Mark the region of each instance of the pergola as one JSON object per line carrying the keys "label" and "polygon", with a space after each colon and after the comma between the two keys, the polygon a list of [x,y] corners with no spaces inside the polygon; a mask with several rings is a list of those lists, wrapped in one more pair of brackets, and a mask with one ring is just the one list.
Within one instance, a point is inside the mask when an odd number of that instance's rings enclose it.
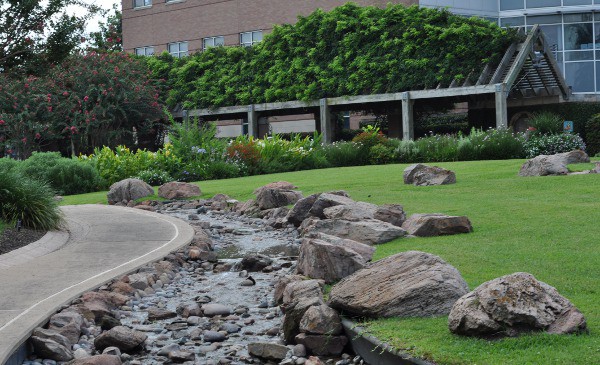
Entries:
{"label": "pergola", "polygon": [[488,64],[484,69],[474,85],[467,81],[461,84],[455,80],[448,86],[438,85],[435,89],[413,90],[395,93],[335,97],[309,101],[290,101],[191,110],[177,113],[178,117],[201,117],[207,119],[242,119],[248,126],[248,135],[258,136],[258,122],[260,117],[279,115],[288,115],[314,113],[317,128],[322,134],[324,143],[331,143],[333,133],[332,112],[338,110],[354,110],[384,105],[401,110],[401,114],[388,118],[390,129],[406,140],[414,138],[414,118],[413,105],[415,100],[427,99],[446,98],[456,101],[464,101],[483,96],[494,96],[496,121],[496,127],[508,127],[508,99],[542,99],[546,97],[561,97],[568,100],[570,91],[555,60],[544,35],[539,26],[535,24],[522,43],[514,43],[508,48],[499,64],[495,67]]}

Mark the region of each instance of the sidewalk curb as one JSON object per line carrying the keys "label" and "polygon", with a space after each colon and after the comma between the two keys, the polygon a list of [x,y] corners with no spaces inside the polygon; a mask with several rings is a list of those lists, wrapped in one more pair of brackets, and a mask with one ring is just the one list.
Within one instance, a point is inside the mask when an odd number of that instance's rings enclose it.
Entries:
{"label": "sidewalk curb", "polygon": [[[42,300],[28,308],[1,328],[0,331],[10,335],[10,339],[2,338],[8,343],[0,343],[0,364],[6,364],[13,354],[18,351],[30,336],[34,328],[44,325],[49,317],[59,310],[62,306],[86,292],[94,289],[118,277],[131,272],[147,264],[161,259],[176,250],[187,245],[192,241],[194,234],[194,229],[182,220],[164,215],[132,208],[114,207],[116,209],[124,209],[137,214],[145,215],[165,221],[175,227],[176,233],[172,239],[159,247],[136,258],[100,273],[62,290]],[[81,222],[68,221],[70,225],[75,224],[74,229],[85,229],[85,227],[77,227]]]}

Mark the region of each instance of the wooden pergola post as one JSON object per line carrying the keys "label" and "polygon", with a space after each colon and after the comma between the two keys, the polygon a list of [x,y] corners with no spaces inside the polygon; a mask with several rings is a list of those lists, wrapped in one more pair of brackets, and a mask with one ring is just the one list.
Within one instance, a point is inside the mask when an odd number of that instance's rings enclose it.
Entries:
{"label": "wooden pergola post", "polygon": [[414,124],[413,105],[414,101],[410,99],[410,92],[404,92],[401,94],[402,106],[402,122],[403,140],[414,140]]}
{"label": "wooden pergola post", "polygon": [[323,143],[328,144],[332,143],[333,137],[333,132],[331,120],[331,113],[328,104],[327,100],[328,99],[324,98],[320,100],[320,122],[322,138]]}
{"label": "wooden pergola post", "polygon": [[495,101],[496,123],[496,128],[508,128],[508,122],[507,99],[506,84],[502,83],[495,85]]}
{"label": "wooden pergola post", "polygon": [[247,114],[248,114],[247,118],[248,126],[248,135],[253,137],[256,138],[258,137],[258,114],[255,109],[255,105],[249,105]]}

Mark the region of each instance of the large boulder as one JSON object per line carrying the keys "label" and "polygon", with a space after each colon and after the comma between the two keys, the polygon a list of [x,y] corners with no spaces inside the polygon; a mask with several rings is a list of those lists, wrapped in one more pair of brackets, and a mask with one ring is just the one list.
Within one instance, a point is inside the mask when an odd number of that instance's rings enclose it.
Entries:
{"label": "large boulder", "polygon": [[406,213],[405,213],[402,205],[396,204],[384,204],[386,205],[379,206],[375,212],[373,218],[379,220],[401,227],[403,223],[406,219]]}
{"label": "large boulder", "polygon": [[342,205],[351,205],[357,203],[346,195],[337,193],[321,193],[317,198],[311,207],[309,211],[309,215],[315,217],[322,218],[326,218],[324,214],[325,209],[333,206]]}
{"label": "large boulder", "polygon": [[452,184],[456,183],[456,177],[454,172],[446,169],[435,166],[429,166],[421,164],[413,164],[405,169],[403,173],[403,179],[405,184],[412,184],[418,186],[443,185]]}
{"label": "large boulder", "polygon": [[66,337],[54,330],[39,328],[35,328],[30,339],[36,354],[44,358],[51,359],[57,361],[67,361],[73,359],[74,355],[71,350],[72,342]]}
{"label": "large boulder", "polygon": [[357,202],[347,205],[338,205],[327,208],[323,210],[323,214],[325,218],[330,219],[339,219],[352,221],[356,221],[368,219],[373,219],[374,215],[378,208],[378,206],[374,204],[363,202]]}
{"label": "large boulder", "polygon": [[267,360],[277,361],[278,362],[284,360],[290,350],[288,347],[276,343],[258,342],[248,343],[248,353],[252,356],[258,357]]}
{"label": "large boulder", "polygon": [[437,256],[427,253],[416,251],[408,251],[391,256],[371,264],[367,267],[341,280],[338,284],[334,285],[330,293],[329,303],[333,308],[359,316],[376,317],[423,317],[447,315],[455,301],[468,292],[468,286],[456,268],[450,265]]}
{"label": "large boulder", "polygon": [[303,221],[310,216],[309,212],[311,208],[317,199],[321,194],[314,194],[301,199],[300,199],[288,213],[286,217],[287,221],[295,225],[296,226],[300,226]]}
{"label": "large boulder", "polygon": [[320,356],[337,356],[341,354],[349,339],[345,336],[315,335],[311,335],[302,333],[297,335],[294,339],[296,343],[304,345],[310,353]]}
{"label": "large boulder", "polygon": [[589,162],[590,160],[587,154],[580,150],[575,150],[570,152],[552,155],[541,155],[527,161],[523,164],[519,172],[519,176],[525,176],[523,177],[534,176],[563,175],[568,174],[567,164]]}
{"label": "large boulder", "polygon": [[408,234],[421,237],[427,237],[445,235],[450,235],[462,233],[469,233],[473,231],[471,223],[466,216],[449,216],[442,214],[415,214],[403,223],[402,228],[407,231]]}
{"label": "large boulder", "polygon": [[101,334],[95,339],[94,344],[96,350],[101,351],[108,347],[116,347],[123,352],[128,352],[140,348],[144,343],[147,338],[147,335],[141,332],[133,330],[124,326],[117,326]]}
{"label": "large boulder", "polygon": [[319,232],[314,232],[305,236],[308,238],[313,238],[325,241],[334,245],[341,246],[352,250],[362,256],[365,262],[369,262],[372,258],[375,251],[375,247],[353,240],[339,237]]}
{"label": "large boulder", "polygon": [[54,330],[64,336],[69,340],[72,345],[78,343],[81,334],[81,330],[84,323],[84,319],[82,315],[76,311],[65,311],[55,314],[50,318],[48,327],[50,330]]}
{"label": "large boulder", "polygon": [[322,240],[314,239],[304,239],[301,245],[297,268],[297,273],[305,275],[311,278],[322,279],[327,283],[331,283],[336,282],[364,267],[367,262],[362,256],[350,248],[342,245],[336,245]]}
{"label": "large boulder", "polygon": [[300,322],[300,332],[315,335],[339,335],[344,331],[341,323],[341,319],[337,311],[324,304],[323,305],[310,307],[303,316]]}
{"label": "large boulder", "polygon": [[109,204],[114,204],[126,201],[126,202],[149,196],[154,194],[153,188],[142,180],[130,178],[128,179],[122,180],[111,185],[108,193],[107,194],[107,199]]}
{"label": "large boulder", "polygon": [[274,300],[276,304],[283,304],[283,299],[284,291],[288,284],[293,282],[302,281],[306,279],[306,278],[300,275],[287,275],[282,277],[275,283],[274,292]]}
{"label": "large boulder", "polygon": [[291,190],[287,190],[273,189],[267,188],[260,190],[256,197],[256,202],[260,210],[266,210],[275,208],[282,207],[292,204],[294,204],[303,197],[301,192]]}
{"label": "large boulder", "polygon": [[314,306],[319,306],[324,304],[322,296],[321,282],[317,280],[304,280],[302,281],[293,281],[285,287],[283,295],[283,302],[282,309],[285,314],[282,326],[283,337],[287,343],[294,341],[295,336],[300,333],[300,321],[308,309]]}
{"label": "large boulder", "polygon": [[289,182],[283,181],[279,181],[277,182],[273,182],[265,185],[254,190],[254,194],[257,195],[263,190],[267,189],[284,190],[295,190],[299,188],[293,184]]}
{"label": "large boulder", "polygon": [[308,219],[303,222],[300,228],[302,235],[306,235],[310,233],[319,232],[343,238],[346,238],[370,245],[384,243],[406,235],[406,231],[399,227],[382,221],[372,219],[359,221],[351,221],[336,219]]}
{"label": "large boulder", "polygon": [[586,321],[581,312],[567,299],[560,295],[555,288],[534,278],[532,274],[519,272],[501,277],[484,283],[471,292],[460,298],[453,306],[448,321],[450,331],[456,334],[470,336],[514,335],[521,332],[538,331],[544,331],[554,334],[561,334],[578,333],[586,331]]}
{"label": "large boulder", "polygon": [[167,199],[182,199],[189,198],[201,195],[201,190],[197,185],[183,182],[168,182],[168,183],[161,185],[158,190],[158,196]]}

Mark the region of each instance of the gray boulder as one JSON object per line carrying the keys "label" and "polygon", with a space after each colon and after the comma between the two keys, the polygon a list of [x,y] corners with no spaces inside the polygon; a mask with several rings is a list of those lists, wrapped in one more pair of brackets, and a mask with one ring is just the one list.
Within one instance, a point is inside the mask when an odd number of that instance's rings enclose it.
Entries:
{"label": "gray boulder", "polygon": [[378,206],[374,204],[363,202],[357,202],[347,205],[338,205],[327,208],[323,210],[323,214],[325,218],[330,219],[339,219],[351,221],[356,221],[368,219],[373,219],[374,215],[378,208]]}
{"label": "gray boulder", "polygon": [[450,331],[456,334],[468,336],[514,335],[521,332],[538,331],[544,331],[554,334],[565,334],[585,332],[587,328],[585,319],[581,312],[567,299],[560,295],[556,289],[545,283],[538,281],[530,274],[520,272],[498,278],[484,283],[471,292],[460,298],[453,306],[449,316],[448,323]]}
{"label": "gray boulder", "polygon": [[116,347],[123,352],[128,352],[140,348],[144,343],[147,338],[147,335],[141,332],[133,330],[124,326],[117,326],[101,334],[95,339],[94,344],[95,350],[101,351],[108,347]]}
{"label": "gray boulder", "polygon": [[350,248],[342,245],[337,245],[316,239],[304,239],[301,245],[297,268],[297,273],[302,274],[311,278],[322,279],[327,283],[331,283],[336,282],[362,268],[366,265],[367,261],[359,254]]}
{"label": "gray boulder", "polygon": [[263,190],[267,189],[284,190],[295,190],[299,188],[293,184],[289,182],[283,181],[279,181],[277,182],[273,182],[265,185],[254,190],[253,194],[257,195]]}
{"label": "gray boulder", "polygon": [[220,315],[221,316],[225,316],[230,315],[232,311],[231,310],[230,308],[224,305],[217,303],[211,303],[207,304],[203,304],[202,309],[204,316],[208,317],[212,317]]}
{"label": "gray boulder", "polygon": [[256,202],[260,210],[265,210],[282,207],[295,203],[303,197],[301,193],[297,191],[287,190],[274,189],[270,189],[266,188],[259,191],[256,197]]}
{"label": "gray boulder", "polygon": [[197,185],[183,182],[168,182],[168,183],[161,185],[158,190],[158,196],[167,199],[182,199],[189,198],[201,195],[201,190]]}
{"label": "gray boulder", "polygon": [[110,186],[107,198],[109,204],[114,204],[125,201],[130,201],[155,194],[153,188],[142,180],[130,178],[117,182]]}
{"label": "gray boulder", "polygon": [[337,311],[324,304],[323,305],[310,307],[305,313],[301,319],[299,328],[302,333],[321,335],[339,335],[344,331],[341,323],[341,319]]}
{"label": "gray boulder", "polygon": [[321,193],[317,198],[311,207],[309,211],[309,216],[321,218],[326,218],[324,212],[325,209],[333,206],[342,205],[351,205],[357,203],[346,195],[339,195],[336,193]]}
{"label": "gray boulder", "polygon": [[300,322],[305,313],[310,307],[317,306],[324,304],[322,297],[321,281],[315,280],[305,280],[303,281],[293,281],[285,287],[283,295],[283,302],[282,309],[285,314],[282,326],[283,338],[289,343],[293,341],[295,336],[300,333]]}
{"label": "gray boulder", "polygon": [[260,342],[248,343],[248,353],[252,356],[258,357],[266,360],[279,361],[284,360],[287,356],[290,349],[286,346],[274,343]]}
{"label": "gray boulder", "polygon": [[[55,336],[41,337],[35,335],[29,338],[33,346],[34,352],[40,357],[57,361],[68,361],[73,359],[74,357],[73,353],[70,348],[63,345],[62,339],[58,343],[53,337]],[[63,336],[62,336],[65,341],[69,341]]]}
{"label": "gray boulder", "polygon": [[384,243],[406,235],[406,231],[401,228],[385,222],[373,219],[358,221],[349,221],[337,219],[306,219],[300,227],[301,234],[306,235],[310,233],[318,232],[353,240],[370,245]]}
{"label": "gray boulder", "polygon": [[568,174],[567,164],[589,162],[590,160],[587,154],[580,150],[575,150],[570,152],[552,155],[541,155],[527,161],[523,164],[519,172],[519,176],[527,177],[532,176],[565,175]]}
{"label": "gray boulder", "polygon": [[435,166],[429,166],[421,164],[415,164],[406,168],[403,173],[403,179],[405,184],[412,184],[418,186],[445,185],[457,183],[455,173],[449,170]]}
{"label": "gray boulder", "polygon": [[403,206],[398,204],[387,204],[378,207],[373,216],[373,218],[379,220],[392,224],[396,226],[401,227],[406,219],[406,214],[403,209]]}
{"label": "gray boulder", "polygon": [[442,214],[415,214],[403,223],[402,228],[407,231],[408,234],[421,237],[427,237],[445,235],[450,235],[462,233],[469,233],[473,231],[471,223],[466,216],[449,216]]}
{"label": "gray boulder", "polygon": [[371,264],[365,268],[341,280],[338,284],[334,285],[330,293],[329,305],[335,309],[359,316],[376,317],[423,317],[447,315],[455,301],[468,292],[468,286],[457,270],[437,256],[417,251],[408,251],[391,256]]}
{"label": "gray boulder", "polygon": [[240,265],[240,271],[245,270],[251,272],[257,272],[262,270],[266,267],[270,266],[273,262],[273,260],[267,256],[259,254],[249,253],[242,258]]}
{"label": "gray boulder", "polygon": [[313,335],[302,333],[296,336],[295,339],[296,343],[304,345],[309,352],[318,356],[336,356],[341,354],[348,341],[346,336],[315,335]]}
{"label": "gray boulder", "polygon": [[287,221],[295,225],[296,226],[300,226],[303,221],[310,216],[309,212],[311,208],[317,199],[321,194],[314,194],[301,199],[300,199],[288,213],[286,217]]}
{"label": "gray boulder", "polygon": [[282,277],[275,283],[274,294],[274,300],[276,304],[283,304],[283,297],[284,291],[288,284],[298,281],[302,281],[306,279],[306,278],[300,275],[287,275]]}
{"label": "gray boulder", "polygon": [[64,336],[69,340],[72,345],[78,343],[81,334],[81,330],[84,323],[84,319],[82,315],[75,311],[64,311],[59,313],[55,314],[50,318],[48,328],[56,331],[60,334]]}
{"label": "gray boulder", "polygon": [[375,247],[353,240],[339,237],[319,232],[313,232],[315,233],[310,233],[305,237],[309,238],[313,238],[325,241],[334,245],[341,246],[350,249],[355,252],[362,256],[365,262],[370,262],[375,251]]}

